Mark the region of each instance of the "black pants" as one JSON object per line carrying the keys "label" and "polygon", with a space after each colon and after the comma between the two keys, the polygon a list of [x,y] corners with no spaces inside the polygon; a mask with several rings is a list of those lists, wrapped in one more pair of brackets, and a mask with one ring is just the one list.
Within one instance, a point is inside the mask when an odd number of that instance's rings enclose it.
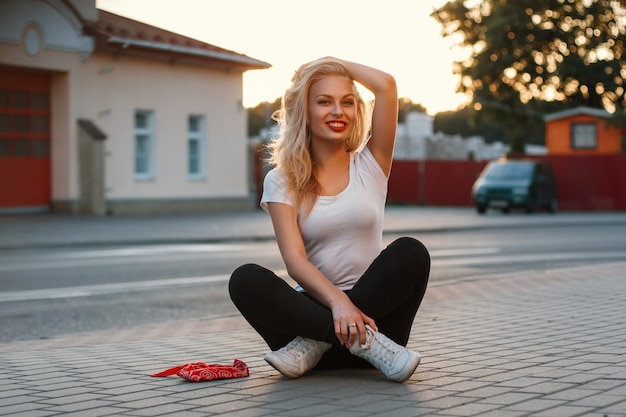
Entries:
{"label": "black pants", "polygon": [[[319,303],[306,293],[297,291],[270,270],[255,264],[245,264],[236,269],[231,276],[229,287],[231,299],[244,317],[266,342],[272,351],[280,349],[297,336],[328,342],[334,346],[323,357],[318,367],[351,367],[370,366],[365,361],[352,355],[336,338],[331,310]],[[345,292],[362,312],[375,320],[379,331],[397,343],[406,346],[413,321],[426,290],[430,269],[430,256],[423,244],[414,238],[404,237],[396,240],[382,251],[351,290]]]}

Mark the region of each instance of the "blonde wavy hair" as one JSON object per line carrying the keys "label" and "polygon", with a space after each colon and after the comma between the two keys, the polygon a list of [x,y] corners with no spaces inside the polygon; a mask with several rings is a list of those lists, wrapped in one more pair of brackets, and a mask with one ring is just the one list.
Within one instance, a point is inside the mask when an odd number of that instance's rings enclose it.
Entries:
{"label": "blonde wavy hair", "polygon": [[[301,213],[306,217],[311,211],[320,192],[320,187],[314,175],[314,164],[311,153],[311,134],[307,122],[309,92],[312,85],[323,78],[330,75],[340,75],[352,79],[345,67],[339,60],[325,58],[310,63],[300,68],[293,77],[291,84],[283,96],[281,108],[271,116],[279,124],[280,136],[268,144],[269,155],[267,161],[270,165],[279,169],[286,181],[287,192],[293,200],[294,215]],[[363,100],[353,80],[353,92],[356,103],[356,123],[351,135],[345,142],[345,149],[349,154],[359,150],[366,144],[371,124],[371,105]]]}

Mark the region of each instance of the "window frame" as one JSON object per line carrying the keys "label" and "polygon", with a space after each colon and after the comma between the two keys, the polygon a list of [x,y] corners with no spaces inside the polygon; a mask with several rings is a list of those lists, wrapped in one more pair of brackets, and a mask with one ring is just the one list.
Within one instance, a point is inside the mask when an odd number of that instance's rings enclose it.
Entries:
{"label": "window frame", "polygon": [[[573,122],[571,125],[571,148],[574,150],[593,150],[598,148],[598,130],[597,123],[593,122]],[[590,131],[580,131],[584,128]]]}
{"label": "window frame", "polygon": [[[133,128],[133,170],[135,179],[140,180],[152,180],[155,176],[155,168],[154,164],[155,158],[155,133],[154,129],[155,125],[155,116],[153,110],[138,109],[134,111]],[[140,171],[138,169],[139,153],[139,137],[145,137],[146,139],[147,148],[145,152],[146,155],[142,157],[146,168]],[[146,119],[146,126],[140,127],[137,124],[137,117],[142,114]]]}
{"label": "window frame", "polygon": [[[207,174],[206,137],[206,116],[199,114],[189,114],[187,118],[186,159],[186,170],[188,179],[193,180],[201,180],[206,179]],[[195,162],[197,165],[197,170],[192,173],[192,157],[195,157]],[[196,155],[192,155],[192,142],[196,142]],[[197,128],[195,131],[191,130],[192,124],[192,120],[195,120]]]}

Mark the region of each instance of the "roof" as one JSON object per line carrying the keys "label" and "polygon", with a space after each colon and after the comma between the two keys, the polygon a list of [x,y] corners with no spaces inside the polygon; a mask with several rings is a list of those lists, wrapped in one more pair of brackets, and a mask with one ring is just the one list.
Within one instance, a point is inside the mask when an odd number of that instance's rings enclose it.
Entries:
{"label": "roof", "polygon": [[258,69],[265,69],[272,66],[268,63],[188,37],[134,20],[105,11],[99,9],[99,21],[85,30],[96,38],[96,50],[118,54],[165,60],[172,62],[180,62],[225,69],[237,69],[242,71]]}
{"label": "roof", "polygon": [[594,116],[600,118],[610,118],[612,115],[604,109],[593,108],[589,107],[581,106],[578,107],[562,111],[550,114],[544,116],[544,120],[547,122],[582,115],[589,115]]}

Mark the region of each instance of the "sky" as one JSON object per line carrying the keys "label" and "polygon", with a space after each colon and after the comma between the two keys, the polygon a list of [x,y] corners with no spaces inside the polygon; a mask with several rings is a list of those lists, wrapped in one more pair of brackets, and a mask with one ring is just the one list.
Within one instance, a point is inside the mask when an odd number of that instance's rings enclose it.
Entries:
{"label": "sky", "polygon": [[272,64],[271,69],[247,71],[243,77],[243,103],[245,107],[252,107],[263,101],[273,101],[284,93],[294,72],[302,64],[324,56],[332,56],[373,66],[394,75],[398,86],[398,94],[426,107],[431,116],[441,111],[454,110],[463,102],[463,97],[455,92],[459,78],[452,74],[452,62],[461,58],[460,52],[451,47],[451,40],[442,38],[440,34],[441,26],[430,15],[433,9],[444,4],[446,0],[274,0],[270,2],[261,0],[186,0],[166,1],[144,0],[96,0],[98,8],[174,32]]}

